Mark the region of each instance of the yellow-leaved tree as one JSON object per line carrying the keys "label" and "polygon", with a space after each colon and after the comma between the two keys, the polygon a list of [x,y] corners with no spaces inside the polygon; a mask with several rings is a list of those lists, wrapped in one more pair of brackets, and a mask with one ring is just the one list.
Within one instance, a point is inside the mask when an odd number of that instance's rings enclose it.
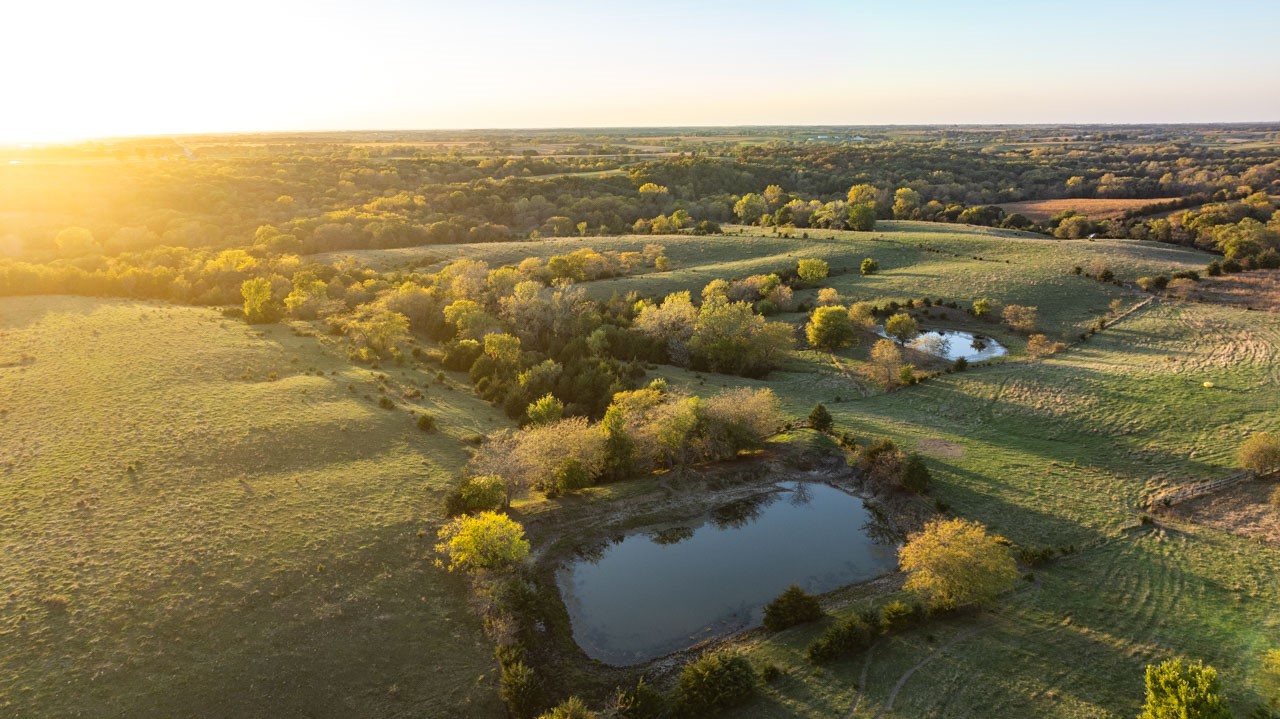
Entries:
{"label": "yellow-leaved tree", "polygon": [[905,585],[906,589],[921,596],[932,608],[945,609],[974,605],[981,606],[989,604],[1000,594],[1011,588],[1017,580],[1018,572],[1011,550],[999,537],[989,534],[985,526],[978,522],[957,518],[930,521],[921,532],[910,535],[907,542],[899,551],[900,568],[909,575]]}
{"label": "yellow-leaved tree", "polygon": [[442,541],[434,548],[447,557],[447,566],[450,571],[460,569],[467,571],[507,567],[523,561],[529,554],[530,546],[524,535],[522,526],[504,514],[485,510],[475,515],[458,517],[439,529],[438,538]]}

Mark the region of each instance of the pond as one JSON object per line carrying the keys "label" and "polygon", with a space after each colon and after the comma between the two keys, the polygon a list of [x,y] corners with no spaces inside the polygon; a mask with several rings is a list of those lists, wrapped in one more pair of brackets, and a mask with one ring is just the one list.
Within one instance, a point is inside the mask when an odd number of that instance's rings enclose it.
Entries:
{"label": "pond", "polygon": [[[968,362],[978,362],[1006,355],[1007,349],[992,338],[960,330],[931,330],[922,332],[908,344],[913,348],[952,361],[963,358]],[[882,328],[877,328],[877,335],[888,338]]]}
{"label": "pond", "polygon": [[588,656],[619,667],[640,663],[687,647],[714,636],[760,623],[765,605],[793,583],[815,594],[876,577],[896,567],[896,546],[874,540],[873,518],[861,499],[819,482],[780,483],[778,491],[721,507],[699,522],[661,525],[623,537],[594,556],[576,559],[558,572],[557,580],[572,623],[574,638]]}

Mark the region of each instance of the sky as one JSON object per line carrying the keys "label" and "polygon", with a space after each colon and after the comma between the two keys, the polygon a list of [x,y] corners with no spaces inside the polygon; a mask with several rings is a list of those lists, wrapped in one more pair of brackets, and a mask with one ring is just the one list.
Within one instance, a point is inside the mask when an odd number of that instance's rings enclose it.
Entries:
{"label": "sky", "polygon": [[437,2],[433,0],[4,0],[0,5],[0,142],[57,141],[106,136],[216,132],[384,129],[733,125],[1207,122],[1280,121],[1280,75],[1275,64],[1280,1],[1246,0],[1220,5],[1182,0],[1094,0],[1022,2],[812,0],[709,2],[578,0]]}

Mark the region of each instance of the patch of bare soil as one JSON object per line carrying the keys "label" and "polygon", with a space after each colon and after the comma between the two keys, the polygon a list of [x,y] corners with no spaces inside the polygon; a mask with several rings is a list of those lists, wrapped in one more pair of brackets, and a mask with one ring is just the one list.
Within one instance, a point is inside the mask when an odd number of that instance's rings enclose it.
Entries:
{"label": "patch of bare soil", "polygon": [[956,443],[939,439],[925,439],[917,442],[916,445],[920,452],[934,457],[946,459],[956,459],[962,457],[965,452],[964,447]]}
{"label": "patch of bare soil", "polygon": [[1205,278],[1187,291],[1187,299],[1227,305],[1247,307],[1251,309],[1269,311],[1280,311],[1280,270],[1255,270],[1246,272]]}
{"label": "patch of bare soil", "polygon": [[1171,510],[1177,515],[1243,536],[1273,543],[1280,544],[1280,510],[1270,502],[1271,495],[1280,487],[1280,482],[1273,480],[1253,480],[1229,487],[1219,492],[1177,505]]}

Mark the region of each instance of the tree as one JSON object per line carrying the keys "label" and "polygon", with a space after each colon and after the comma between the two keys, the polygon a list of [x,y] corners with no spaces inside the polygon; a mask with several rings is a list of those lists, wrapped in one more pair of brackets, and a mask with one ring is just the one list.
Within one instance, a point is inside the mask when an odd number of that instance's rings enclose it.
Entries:
{"label": "tree", "polygon": [[1066,348],[1065,344],[1061,342],[1051,340],[1042,334],[1035,334],[1028,338],[1026,349],[1028,355],[1036,358],[1048,355],[1054,354]]}
{"label": "tree", "polygon": [[745,224],[755,224],[759,222],[760,218],[768,212],[769,208],[768,202],[760,195],[753,193],[749,193],[736,202],[733,209],[735,215]]}
{"label": "tree", "polygon": [[817,300],[818,304],[822,306],[831,306],[839,304],[840,300],[839,292],[833,288],[824,288],[818,291]]}
{"label": "tree", "polygon": [[985,526],[978,522],[957,518],[946,520],[936,519],[929,522],[922,531],[909,535],[906,543],[899,551],[900,568],[909,575],[904,587],[908,590],[919,595],[933,608],[948,609],[970,605],[985,606],[1014,585],[1018,577],[1017,567],[1010,549],[1001,539],[988,533]]}
{"label": "tree", "polygon": [[854,327],[845,308],[837,305],[815,308],[805,329],[806,337],[811,345],[817,348],[832,351],[847,346],[853,342],[856,336]]}
{"label": "tree", "polygon": [[706,655],[685,665],[681,672],[675,692],[678,706],[682,713],[689,716],[702,717],[745,703],[753,694],[758,681],[755,671],[747,660],[739,654],[728,652],[719,652]]}
{"label": "tree", "polygon": [[807,593],[797,585],[793,584],[765,607],[763,623],[767,630],[774,632],[799,624],[817,620],[823,616],[823,611],[817,598]]}
{"label": "tree", "polygon": [[1173,659],[1145,668],[1146,699],[1139,719],[1231,719],[1232,715],[1222,694],[1216,669],[1199,661],[1185,664],[1182,659]]}
{"label": "tree", "polygon": [[572,696],[542,715],[538,719],[595,719],[598,715],[589,709],[585,702],[577,696]]}
{"label": "tree", "polygon": [[854,206],[862,205],[873,206],[878,200],[880,190],[875,186],[868,184],[859,184],[851,187],[847,194],[847,203]]}
{"label": "tree", "polygon": [[866,258],[861,262],[860,269],[860,273],[865,276],[874,274],[879,271],[879,267],[878,262],[871,258]]}
{"label": "tree", "polygon": [[1265,474],[1280,469],[1280,438],[1264,431],[1253,435],[1241,445],[1238,453],[1240,467],[1261,474]]}
{"label": "tree", "polygon": [[907,313],[898,313],[885,320],[885,332],[900,343],[904,343],[918,336],[920,331],[917,321]]}
{"label": "tree", "polygon": [[932,477],[924,460],[918,453],[911,453],[902,464],[900,482],[903,488],[915,494],[924,494],[931,487]]}
{"label": "tree", "polygon": [[797,273],[800,279],[808,283],[815,283],[827,277],[829,273],[829,264],[823,260],[815,258],[806,258],[799,260],[797,267]]}
{"label": "tree", "polygon": [[1013,330],[1026,333],[1034,332],[1038,323],[1037,307],[1012,304],[1006,306],[1002,313],[1003,321]]}
{"label": "tree", "polygon": [[278,320],[280,312],[272,297],[272,286],[269,278],[259,277],[244,281],[241,286],[241,293],[244,299],[244,310],[246,318],[250,324],[270,323]]}
{"label": "tree", "polygon": [[887,339],[880,339],[872,348],[870,357],[876,378],[886,387],[892,387],[900,373],[902,365],[902,351],[894,341]]}
{"label": "tree", "polygon": [[916,215],[922,202],[921,194],[910,188],[901,188],[895,191],[894,198],[894,202],[892,208],[893,214],[896,219],[913,219]]}
{"label": "tree", "polygon": [[833,426],[833,420],[832,416],[824,405],[819,402],[811,411],[808,416],[808,420],[812,428],[820,432],[829,432]]}
{"label": "tree", "polygon": [[538,425],[549,424],[559,421],[563,417],[564,409],[563,403],[554,396],[548,393],[529,405],[526,411],[530,424]]}
{"label": "tree", "polygon": [[506,567],[523,561],[529,554],[530,546],[520,525],[504,514],[487,511],[475,515],[456,518],[445,525],[438,532],[439,543],[435,546],[436,551],[445,555],[448,560],[447,566],[450,572],[456,570],[473,571]]}
{"label": "tree", "polygon": [[987,318],[994,310],[994,304],[992,300],[988,298],[980,298],[973,301],[972,306],[974,316],[980,318]]}
{"label": "tree", "polygon": [[875,229],[876,221],[875,211],[871,205],[860,204],[850,206],[848,210],[848,228],[857,231],[871,231]]}
{"label": "tree", "polygon": [[72,258],[99,254],[102,248],[90,230],[82,227],[67,227],[59,232],[55,237],[55,244],[61,257],[66,258]]}
{"label": "tree", "polygon": [[344,319],[342,325],[346,333],[356,344],[363,345],[378,353],[389,351],[408,338],[409,320],[403,314],[365,305],[361,307]]}

